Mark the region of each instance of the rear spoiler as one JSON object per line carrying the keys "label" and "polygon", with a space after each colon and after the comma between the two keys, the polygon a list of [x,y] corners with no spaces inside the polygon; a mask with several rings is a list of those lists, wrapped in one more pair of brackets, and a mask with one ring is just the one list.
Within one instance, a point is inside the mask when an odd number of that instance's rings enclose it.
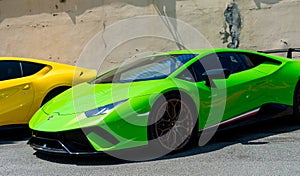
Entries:
{"label": "rear spoiler", "polygon": [[273,53],[285,53],[286,51],[287,55],[287,56],[285,57],[290,58],[292,59],[293,55],[293,52],[300,52],[300,48],[288,48],[286,49],[278,49],[270,50],[266,50],[262,51],[264,50],[258,51],[258,52],[270,54]]}

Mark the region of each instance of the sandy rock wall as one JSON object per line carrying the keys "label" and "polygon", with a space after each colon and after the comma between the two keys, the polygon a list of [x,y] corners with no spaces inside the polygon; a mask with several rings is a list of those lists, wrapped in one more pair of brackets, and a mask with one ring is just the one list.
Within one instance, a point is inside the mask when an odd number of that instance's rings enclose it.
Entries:
{"label": "sandy rock wall", "polygon": [[[190,30],[181,29],[182,24],[201,34],[210,47],[227,47],[232,39],[230,35],[229,24],[226,20],[224,13],[230,3],[235,3],[238,10],[241,24],[237,30],[240,43],[238,48],[258,50],[256,49],[264,49],[294,47],[300,47],[300,0],[238,0],[232,1],[226,0],[121,0],[23,0],[0,0],[0,56],[12,56],[29,57],[56,61],[75,65],[90,41],[98,35],[99,44],[106,53],[105,55],[89,55],[86,51],[84,57],[105,57],[104,67],[111,67],[120,63],[122,59],[143,53],[165,51],[184,48],[200,47],[192,34],[185,32]],[[154,30],[154,34],[124,41],[120,41],[113,49],[105,51],[111,41],[120,39],[129,32],[133,32],[136,30],[143,31],[147,34]],[[131,18],[145,15],[164,16],[176,19],[160,18],[159,22],[152,21],[148,23],[136,22],[131,26],[123,22]],[[169,33],[170,39],[163,39],[155,36],[155,31]],[[105,35],[106,30],[116,30],[114,26],[122,32],[116,33],[109,31],[111,35]],[[227,27],[225,31],[224,27],[225,23]]]}

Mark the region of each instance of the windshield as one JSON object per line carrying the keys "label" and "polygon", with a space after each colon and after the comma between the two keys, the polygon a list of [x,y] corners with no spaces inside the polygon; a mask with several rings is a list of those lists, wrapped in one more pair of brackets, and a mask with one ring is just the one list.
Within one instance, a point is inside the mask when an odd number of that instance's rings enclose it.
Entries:
{"label": "windshield", "polygon": [[117,83],[134,82],[147,80],[151,80],[162,79],[167,77],[181,66],[197,55],[194,54],[185,54],[181,55],[169,55],[155,56],[142,59],[119,68],[114,69],[103,75],[97,78],[94,82],[95,84],[106,83]]}

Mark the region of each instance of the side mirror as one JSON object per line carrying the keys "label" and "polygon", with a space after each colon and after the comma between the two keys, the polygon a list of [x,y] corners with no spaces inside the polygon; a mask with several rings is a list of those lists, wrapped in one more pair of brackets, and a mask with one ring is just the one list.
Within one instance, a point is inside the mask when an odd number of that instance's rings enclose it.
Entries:
{"label": "side mirror", "polygon": [[215,79],[227,79],[230,75],[230,70],[229,70],[225,68],[223,69],[215,69],[209,70],[203,73],[202,75],[205,81],[207,86],[212,87],[216,87],[216,86],[213,81]]}

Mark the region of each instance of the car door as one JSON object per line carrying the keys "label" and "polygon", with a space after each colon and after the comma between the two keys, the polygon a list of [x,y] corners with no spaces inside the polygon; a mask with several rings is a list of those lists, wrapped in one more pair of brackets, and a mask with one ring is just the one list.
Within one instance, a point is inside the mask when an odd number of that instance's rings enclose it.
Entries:
{"label": "car door", "polygon": [[208,85],[204,78],[203,74],[207,71],[212,70],[221,69],[222,67],[219,60],[217,54],[211,54],[200,59],[196,61],[176,76],[178,78],[187,81],[186,84],[190,87],[196,87],[199,91],[192,96],[199,96],[199,104],[195,104],[199,107],[199,130],[206,128],[221,122],[223,117],[226,104],[226,84],[225,79],[219,80],[217,87]]}
{"label": "car door", "polygon": [[[200,130],[214,125],[253,110],[261,105],[264,94],[263,86],[267,83],[266,81],[265,74],[254,69],[252,69],[252,65],[245,61],[245,57],[240,56],[239,54],[231,53],[220,53],[216,54],[211,54],[197,61],[176,77],[195,83],[197,85],[200,102],[198,106],[200,110],[199,115],[199,128]],[[226,80],[225,78],[219,79],[214,79],[210,80],[215,84],[213,86],[208,84],[204,78],[203,74],[210,70],[217,70],[219,69],[226,69],[230,70],[230,75]]]}
{"label": "car door", "polygon": [[[223,68],[230,70],[230,76],[225,80],[226,84],[226,106],[224,114],[222,121],[227,120],[234,117],[239,116],[258,109],[264,102],[265,97],[267,89],[263,88],[268,84],[267,75],[254,69],[252,64],[250,60],[245,60],[248,59],[241,54],[233,53],[219,53],[218,57]],[[222,80],[214,80],[217,90],[223,87],[217,84],[223,83]]]}
{"label": "car door", "polygon": [[21,62],[15,61],[0,61],[0,105],[1,103],[0,110],[0,126],[14,124],[22,124],[27,123],[26,117],[31,107],[33,101],[34,95],[33,88],[31,82],[28,78],[22,76]]}

